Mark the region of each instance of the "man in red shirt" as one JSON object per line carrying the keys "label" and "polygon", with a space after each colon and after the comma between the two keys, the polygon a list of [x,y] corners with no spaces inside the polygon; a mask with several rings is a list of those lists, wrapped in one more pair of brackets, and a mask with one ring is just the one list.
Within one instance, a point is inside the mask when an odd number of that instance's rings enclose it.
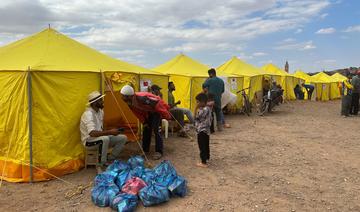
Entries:
{"label": "man in red shirt", "polygon": [[133,112],[143,125],[143,130],[142,147],[145,153],[148,153],[150,149],[152,130],[155,135],[155,150],[154,159],[159,160],[163,155],[163,140],[161,136],[161,119],[171,119],[169,111],[169,107],[160,97],[148,92],[134,92],[134,89],[130,85],[125,85],[120,91],[122,98],[127,104]]}

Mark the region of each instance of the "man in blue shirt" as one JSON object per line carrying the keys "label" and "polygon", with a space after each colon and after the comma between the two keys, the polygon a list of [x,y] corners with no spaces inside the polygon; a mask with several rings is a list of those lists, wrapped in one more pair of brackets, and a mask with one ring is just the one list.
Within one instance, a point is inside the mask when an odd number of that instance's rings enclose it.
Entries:
{"label": "man in blue shirt", "polygon": [[209,78],[204,82],[202,86],[206,94],[207,93],[211,93],[214,97],[214,103],[215,101],[214,110],[216,115],[217,123],[217,127],[219,131],[222,131],[221,114],[221,97],[225,90],[224,83],[224,81],[216,76],[216,70],[212,68],[213,69],[208,70]]}

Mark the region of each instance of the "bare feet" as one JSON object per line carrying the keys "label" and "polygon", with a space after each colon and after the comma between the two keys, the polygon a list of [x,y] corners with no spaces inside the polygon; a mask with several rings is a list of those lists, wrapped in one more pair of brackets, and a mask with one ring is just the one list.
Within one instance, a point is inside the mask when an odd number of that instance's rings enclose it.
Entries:
{"label": "bare feet", "polygon": [[201,162],[197,163],[198,168],[199,167],[206,168],[208,167],[208,165]]}
{"label": "bare feet", "polygon": [[231,125],[229,124],[224,124],[224,128],[231,128]]}

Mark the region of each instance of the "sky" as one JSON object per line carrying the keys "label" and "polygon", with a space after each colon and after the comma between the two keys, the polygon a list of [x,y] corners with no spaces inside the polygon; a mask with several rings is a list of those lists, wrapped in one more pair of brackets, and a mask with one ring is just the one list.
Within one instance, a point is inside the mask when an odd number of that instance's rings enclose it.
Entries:
{"label": "sky", "polygon": [[179,54],[183,53],[211,67],[217,67],[234,56],[254,65],[260,67],[268,63],[272,63],[283,68],[286,60],[289,60],[290,72],[300,69],[306,72],[313,72],[351,67],[360,67],[360,0],[195,0],[109,0],[105,1],[85,0],[60,1],[56,0],[0,0],[0,46],[28,36],[45,29],[49,24],[55,29],[74,39],[113,57],[148,68],[152,68],[164,63]]}

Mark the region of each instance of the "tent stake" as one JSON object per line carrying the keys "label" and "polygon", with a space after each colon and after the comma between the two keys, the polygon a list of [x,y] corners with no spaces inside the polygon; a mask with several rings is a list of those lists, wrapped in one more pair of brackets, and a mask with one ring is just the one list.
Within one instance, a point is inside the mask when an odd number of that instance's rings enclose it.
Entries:
{"label": "tent stake", "polygon": [[27,79],[28,89],[28,112],[29,130],[29,138],[30,162],[30,183],[34,182],[33,181],[33,160],[32,141],[32,90],[31,92],[32,85],[31,76],[30,67],[28,67]]}

